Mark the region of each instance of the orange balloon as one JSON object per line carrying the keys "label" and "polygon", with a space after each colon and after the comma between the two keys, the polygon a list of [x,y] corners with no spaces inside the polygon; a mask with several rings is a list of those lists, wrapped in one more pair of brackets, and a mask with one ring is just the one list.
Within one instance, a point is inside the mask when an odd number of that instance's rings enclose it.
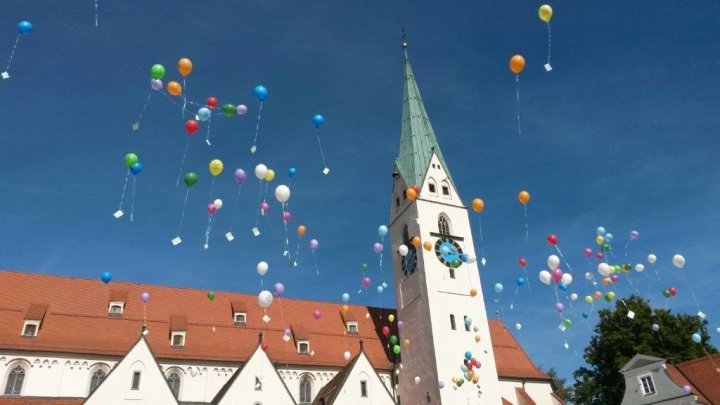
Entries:
{"label": "orange balloon", "polygon": [[479,198],[476,198],[472,200],[472,207],[475,212],[479,213],[483,211],[485,205],[483,200]]}
{"label": "orange balloon", "polygon": [[600,291],[596,291],[594,294],[594,296],[596,299],[600,299],[602,297],[602,293]]}
{"label": "orange balloon", "polygon": [[342,307],[342,311],[343,315],[347,315],[347,314],[349,310],[349,306],[347,305],[343,305]]}
{"label": "orange balloon", "polygon": [[475,297],[477,294],[477,290],[474,288],[470,290],[470,295],[471,297]]}
{"label": "orange balloon", "polygon": [[299,227],[298,225],[297,231],[298,235],[302,236],[305,235],[306,231],[306,227],[304,225],[300,225]]}
{"label": "orange balloon", "polygon": [[431,251],[432,249],[432,245],[429,241],[425,241],[423,244],[423,248],[427,251]]}
{"label": "orange balloon", "polygon": [[179,83],[175,81],[172,81],[167,84],[167,92],[174,96],[180,96],[182,93],[182,87]]}
{"label": "orange balloon", "polygon": [[411,343],[410,339],[406,339],[408,338],[404,339],[404,343],[407,348],[408,345],[409,347]]}
{"label": "orange balloon", "polygon": [[476,335],[475,338],[476,343],[480,342],[481,338],[481,336],[480,335]]}
{"label": "orange balloon", "polygon": [[612,280],[608,277],[604,278],[603,277],[602,284],[605,286],[609,286],[612,282]]}
{"label": "orange balloon", "polygon": [[421,244],[421,240],[419,236],[414,236],[411,241],[412,244],[417,248],[419,248]]}
{"label": "orange balloon", "polygon": [[412,201],[414,201],[417,197],[417,192],[412,188],[408,188],[406,191],[406,197]]}
{"label": "orange balloon", "polygon": [[178,61],[177,66],[179,71],[183,77],[187,77],[191,72],[193,67],[191,60],[187,58],[182,58]]}
{"label": "orange balloon", "polygon": [[527,204],[530,200],[530,195],[527,191],[523,190],[518,195],[518,201],[522,204]]}
{"label": "orange balloon", "polygon": [[520,74],[523,70],[525,66],[525,60],[523,56],[519,55],[515,55],[510,59],[509,64],[510,70],[517,75],[518,74]]}

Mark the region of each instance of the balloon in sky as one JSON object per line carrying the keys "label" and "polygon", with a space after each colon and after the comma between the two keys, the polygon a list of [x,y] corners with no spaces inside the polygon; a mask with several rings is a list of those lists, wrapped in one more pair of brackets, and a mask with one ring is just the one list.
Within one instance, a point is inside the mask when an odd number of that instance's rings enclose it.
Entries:
{"label": "balloon in sky", "polygon": [[552,275],[546,270],[541,270],[539,274],[539,279],[543,284],[550,285],[552,279]]}
{"label": "balloon in sky", "polygon": [[674,265],[678,268],[683,268],[685,264],[685,258],[681,255],[677,254],[673,256],[672,261]]}
{"label": "balloon in sky", "polygon": [[630,236],[631,240],[634,240],[638,238],[639,236],[639,232],[635,230],[633,230],[630,232]]}
{"label": "balloon in sky", "polygon": [[162,89],[163,87],[163,83],[161,80],[157,79],[151,79],[151,88],[156,91],[158,91]]}
{"label": "balloon in sky", "polygon": [[257,264],[257,272],[260,276],[264,276],[267,272],[269,268],[268,262],[262,261]]}
{"label": "balloon in sky", "polygon": [[292,178],[296,176],[297,172],[297,169],[294,167],[290,167],[288,170],[288,177]]}
{"label": "balloon in sky", "polygon": [[319,242],[315,239],[311,239],[313,240],[310,240],[309,245],[310,248],[313,252],[316,251],[319,246]]}
{"label": "balloon in sky", "polygon": [[262,102],[263,101],[267,98],[268,94],[268,92],[267,88],[261,85],[259,85],[254,88],[253,93],[258,100]]}
{"label": "balloon in sky", "polygon": [[342,301],[346,303],[349,302],[350,298],[350,295],[347,293],[343,293],[342,296]]}
{"label": "balloon in sky", "polygon": [[380,227],[379,225],[378,232],[379,236],[383,237],[387,235],[388,231],[388,230],[387,226],[383,225],[381,225]]}
{"label": "balloon in sky", "polygon": [[545,4],[545,5],[540,6],[540,7],[538,11],[538,15],[541,20],[547,23],[549,23],[551,20],[553,13],[553,11],[550,5]]}
{"label": "balloon in sky", "polygon": [[207,296],[210,301],[213,301],[216,295],[214,291],[210,290],[209,292],[208,290]]}
{"label": "balloon in sky", "polygon": [[273,292],[276,296],[280,297],[284,294],[285,290],[285,286],[281,283],[275,283],[273,287]]}
{"label": "balloon in sky", "polygon": [[131,166],[130,169],[131,173],[134,175],[136,175],[142,172],[143,168],[142,164],[139,162],[137,162]]}
{"label": "balloon in sky", "polygon": [[191,60],[187,58],[181,58],[178,62],[177,64],[178,70],[180,73],[184,78],[188,76],[191,72],[193,67]]}
{"label": "balloon in sky", "polygon": [[651,254],[649,255],[648,255],[647,259],[650,264],[654,264],[655,263],[657,259],[656,255],[652,254]]}
{"label": "balloon in sky", "polygon": [[26,20],[25,20],[18,22],[17,29],[19,34],[27,35],[31,33],[33,30],[33,26],[31,22]]}
{"label": "balloon in sky", "polygon": [[222,106],[221,110],[224,116],[231,117],[235,116],[236,112],[236,108],[235,104],[227,103]]}
{"label": "balloon in sky", "polygon": [[199,127],[199,123],[195,120],[190,119],[186,121],[185,125],[185,129],[188,135],[192,135],[197,131]]}
{"label": "balloon in sky", "polygon": [[501,293],[504,289],[503,285],[501,283],[497,283],[494,285],[494,289],[496,293]]}
{"label": "balloon in sky", "polygon": [[523,70],[525,66],[525,60],[523,56],[519,55],[515,55],[510,59],[509,63],[509,67],[511,71],[517,75],[519,75]]}
{"label": "balloon in sky", "polygon": [[103,283],[107,284],[111,281],[112,277],[111,273],[107,271],[106,271],[101,274],[101,279]]}
{"label": "balloon in sky", "polygon": [[255,169],[255,175],[259,180],[263,180],[268,171],[268,169],[266,165],[262,164],[258,164]]}
{"label": "balloon in sky", "polygon": [[472,207],[475,212],[479,213],[483,211],[485,205],[483,200],[479,198],[476,198],[472,200]]}
{"label": "balloon in sky", "polygon": [[137,155],[134,153],[129,153],[125,155],[124,159],[125,165],[129,168],[131,168],[134,164],[138,163],[139,159]]}
{"label": "balloon in sky", "polygon": [[206,106],[212,109],[216,108],[218,104],[218,101],[216,97],[210,96],[206,98]]}
{"label": "balloon in sky", "polygon": [[261,308],[266,309],[270,306],[273,300],[273,296],[271,292],[266,290],[264,290],[258,294],[258,304],[259,304]]}
{"label": "balloon in sky", "polygon": [[234,177],[235,181],[239,184],[243,184],[246,180],[247,176],[244,170],[239,168],[237,169],[236,169],[234,173]]}
{"label": "balloon in sky", "polygon": [[215,159],[210,162],[209,166],[209,170],[210,172],[213,176],[217,176],[221,174],[224,166],[221,160],[217,159]]}
{"label": "balloon in sky", "polygon": [[700,344],[702,340],[701,335],[698,333],[694,333],[692,336],[693,343],[694,342]]}
{"label": "balloon in sky", "polygon": [[148,302],[150,298],[150,294],[147,292],[142,292],[140,296],[141,300],[143,303],[147,303]]}
{"label": "balloon in sky", "polygon": [[192,187],[196,184],[198,180],[198,175],[194,172],[187,172],[184,177],[184,182],[188,188]]}
{"label": "balloon in sky", "polygon": [[291,193],[289,188],[285,185],[280,185],[276,187],[275,192],[275,196],[277,200],[281,203],[285,203],[289,200]]}
{"label": "balloon in sky", "polygon": [[205,107],[201,107],[198,111],[197,115],[199,120],[205,122],[203,121],[208,121],[211,117],[211,112],[209,108]]}
{"label": "balloon in sky", "polygon": [[554,255],[550,255],[547,260],[547,264],[549,269],[554,269],[558,267],[560,263],[560,260],[558,256]]}
{"label": "balloon in sky", "polygon": [[547,239],[548,244],[549,244],[552,246],[556,246],[558,242],[558,237],[554,234],[549,234],[546,239]]}
{"label": "balloon in sky", "polygon": [[167,89],[168,93],[174,96],[180,96],[182,93],[182,86],[176,81],[170,81],[167,85]]}
{"label": "balloon in sky", "polygon": [[150,72],[151,78],[156,80],[160,80],[164,78],[165,74],[165,69],[163,65],[159,64],[156,64],[151,67]]}
{"label": "balloon in sky", "polygon": [[236,107],[236,113],[239,115],[244,115],[247,113],[248,109],[244,104],[241,104]]}
{"label": "balloon in sky", "polygon": [[317,114],[312,117],[312,123],[315,128],[319,128],[324,124],[325,120],[323,116],[319,114]]}

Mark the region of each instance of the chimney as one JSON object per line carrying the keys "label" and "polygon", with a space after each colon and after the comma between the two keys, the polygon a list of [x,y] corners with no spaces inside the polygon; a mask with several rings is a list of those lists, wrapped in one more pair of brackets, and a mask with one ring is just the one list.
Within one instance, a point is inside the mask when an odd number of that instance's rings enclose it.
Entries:
{"label": "chimney", "polygon": [[259,332],[258,343],[258,344],[262,344],[263,340],[263,332]]}
{"label": "chimney", "polygon": [[364,350],[364,344],[363,340],[359,340],[360,352],[363,352]]}

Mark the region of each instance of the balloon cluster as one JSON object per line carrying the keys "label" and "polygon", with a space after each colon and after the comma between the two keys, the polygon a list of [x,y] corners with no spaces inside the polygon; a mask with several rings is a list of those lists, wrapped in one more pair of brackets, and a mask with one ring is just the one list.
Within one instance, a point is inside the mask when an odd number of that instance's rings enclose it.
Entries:
{"label": "balloon cluster", "polygon": [[480,361],[475,358],[470,351],[466,351],[463,360],[463,364],[459,367],[463,373],[463,377],[453,377],[452,381],[457,387],[461,387],[465,381],[471,382],[474,384],[478,384],[479,380],[479,374],[475,371],[481,367]]}

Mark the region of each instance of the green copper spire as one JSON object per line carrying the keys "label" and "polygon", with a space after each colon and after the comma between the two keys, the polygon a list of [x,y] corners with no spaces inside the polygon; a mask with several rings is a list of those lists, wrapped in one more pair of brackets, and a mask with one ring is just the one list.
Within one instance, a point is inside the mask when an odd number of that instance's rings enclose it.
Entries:
{"label": "green copper spire", "polygon": [[403,47],[405,51],[405,79],[402,118],[402,126],[399,152],[396,163],[401,175],[408,185],[417,184],[422,184],[430,164],[433,152],[436,154],[451,183],[452,179],[448,170],[425,108],[407,56],[407,43],[403,41]]}

